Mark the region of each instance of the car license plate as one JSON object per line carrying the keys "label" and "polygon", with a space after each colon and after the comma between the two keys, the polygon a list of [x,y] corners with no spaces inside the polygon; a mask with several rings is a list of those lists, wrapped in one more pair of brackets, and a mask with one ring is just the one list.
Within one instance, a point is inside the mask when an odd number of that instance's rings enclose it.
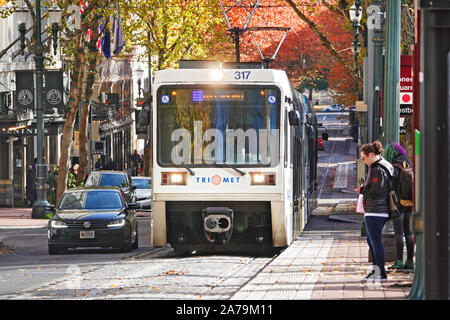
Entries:
{"label": "car license plate", "polygon": [[95,232],[93,231],[80,231],[80,239],[94,239],[95,237]]}

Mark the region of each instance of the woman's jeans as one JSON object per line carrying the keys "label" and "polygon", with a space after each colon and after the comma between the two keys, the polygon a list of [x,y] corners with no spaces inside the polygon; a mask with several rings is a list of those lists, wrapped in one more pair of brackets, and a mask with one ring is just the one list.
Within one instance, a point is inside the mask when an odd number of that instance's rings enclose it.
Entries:
{"label": "woman's jeans", "polygon": [[384,247],[382,241],[382,232],[384,225],[388,219],[384,217],[366,216],[365,221],[367,237],[367,243],[368,243],[373,262],[373,266],[374,265],[378,266],[381,276],[384,276],[386,274],[385,267],[385,252]]}
{"label": "woman's jeans", "polygon": [[397,260],[403,260],[403,236],[405,237],[407,252],[407,259],[412,261],[414,254],[414,238],[412,233],[410,229],[410,220],[412,212],[412,207],[405,207],[400,205],[399,208],[400,214],[397,218],[393,219],[393,225],[395,234],[396,248],[396,252]]}

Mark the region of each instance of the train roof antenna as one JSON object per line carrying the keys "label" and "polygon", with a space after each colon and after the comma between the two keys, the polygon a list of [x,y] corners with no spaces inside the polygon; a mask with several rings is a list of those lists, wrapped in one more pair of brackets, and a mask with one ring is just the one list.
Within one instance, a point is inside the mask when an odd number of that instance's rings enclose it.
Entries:
{"label": "train roof antenna", "polygon": [[[221,1],[219,0],[220,6],[225,18],[228,27],[227,31],[230,33],[232,38],[235,45],[236,55],[236,62],[240,64],[240,37],[245,31],[249,31],[250,34],[256,46],[261,58],[265,68],[269,68],[271,63],[273,63],[278,52],[290,29],[289,27],[247,27],[257,8],[259,6],[260,0],[258,0],[251,5],[245,5],[245,3],[250,3],[250,0],[229,0],[235,3],[229,7],[227,11]],[[275,53],[270,57],[264,57],[264,56],[258,43],[253,35],[253,32],[260,31],[274,31],[284,31],[284,34],[276,49]],[[227,14],[228,12],[236,7],[240,7],[248,11],[249,15],[247,19],[242,28],[236,26],[232,28]],[[252,8],[251,12],[248,8]]]}
{"label": "train roof antenna", "polygon": [[[248,28],[248,29],[253,40],[257,48],[264,65],[265,68],[270,68],[270,64],[274,62],[277,54],[288,33],[290,29],[289,27],[251,27],[253,28]],[[264,57],[261,50],[259,45],[254,36],[252,31],[273,31],[271,30],[280,31],[284,31],[284,33],[282,38],[278,44],[276,49],[272,57]]]}
{"label": "train roof antenna", "polygon": [[247,31],[247,27],[254,13],[260,2],[260,0],[257,0],[253,5],[253,7],[245,23],[242,28],[236,27],[236,26],[232,28],[227,15],[227,12],[234,8],[239,7],[246,9],[248,11],[246,6],[242,3],[250,1],[242,0],[233,0],[234,4],[226,11],[221,0],[218,1],[220,5],[226,21],[228,27],[228,31],[231,35],[235,44],[236,56],[236,62],[239,63],[240,61],[240,35]]}

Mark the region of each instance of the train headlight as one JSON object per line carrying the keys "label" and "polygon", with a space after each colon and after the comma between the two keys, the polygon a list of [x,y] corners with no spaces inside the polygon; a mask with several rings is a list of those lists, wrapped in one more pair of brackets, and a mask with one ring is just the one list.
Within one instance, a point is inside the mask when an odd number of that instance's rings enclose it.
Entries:
{"label": "train headlight", "polygon": [[214,69],[212,70],[211,71],[211,78],[216,81],[221,81],[224,77],[224,72],[222,70],[218,69]]}
{"label": "train headlight", "polygon": [[163,172],[162,175],[161,184],[164,185],[186,185],[185,173],[173,172]]}
{"label": "train headlight", "polygon": [[251,180],[251,184],[254,185],[275,185],[275,175],[276,174],[272,173],[251,172],[250,171]]}

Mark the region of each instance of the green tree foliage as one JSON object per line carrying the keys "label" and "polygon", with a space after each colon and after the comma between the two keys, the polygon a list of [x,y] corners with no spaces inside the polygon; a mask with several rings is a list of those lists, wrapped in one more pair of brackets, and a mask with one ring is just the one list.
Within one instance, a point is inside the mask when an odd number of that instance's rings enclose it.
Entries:
{"label": "green tree foliage", "polygon": [[[199,58],[211,58],[210,43],[217,41],[217,35],[226,34],[223,30],[224,22],[217,0],[200,0],[196,1],[174,0],[135,0],[121,5],[122,13],[122,25],[124,36],[131,47],[141,46],[146,49],[140,58],[145,60],[150,54],[152,58],[152,70],[158,70],[175,66],[180,59]],[[151,35],[149,40],[148,33]]]}

